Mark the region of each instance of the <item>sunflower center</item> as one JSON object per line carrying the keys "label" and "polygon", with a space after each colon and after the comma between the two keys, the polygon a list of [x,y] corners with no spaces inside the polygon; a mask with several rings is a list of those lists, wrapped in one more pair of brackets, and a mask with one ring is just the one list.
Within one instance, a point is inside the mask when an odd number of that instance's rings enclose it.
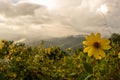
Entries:
{"label": "sunflower center", "polygon": [[93,44],[94,48],[100,48],[100,44],[97,42],[96,42]]}

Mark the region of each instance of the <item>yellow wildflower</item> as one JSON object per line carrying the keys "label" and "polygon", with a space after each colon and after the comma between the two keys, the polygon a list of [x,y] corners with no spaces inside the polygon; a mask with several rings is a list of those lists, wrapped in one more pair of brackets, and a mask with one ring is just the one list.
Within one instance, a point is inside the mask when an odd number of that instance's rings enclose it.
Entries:
{"label": "yellow wildflower", "polygon": [[17,76],[17,74],[15,73],[13,73],[13,77],[16,78]]}
{"label": "yellow wildflower", "polygon": [[1,41],[3,44],[7,42],[6,40],[1,40]]}
{"label": "yellow wildflower", "polygon": [[51,49],[49,48],[47,49],[49,56],[51,53]]}
{"label": "yellow wildflower", "polygon": [[57,69],[57,72],[61,73],[63,71],[61,69]]}
{"label": "yellow wildflower", "polygon": [[10,57],[10,60],[13,60],[13,57]]}
{"label": "yellow wildflower", "polygon": [[101,38],[101,34],[99,33],[96,34],[96,35],[93,33],[91,33],[90,36],[86,36],[85,39],[87,40],[83,41],[84,46],[85,44],[84,52],[88,52],[88,56],[90,56],[91,58],[92,54],[95,58],[96,59],[100,59],[106,56],[105,52],[104,51],[104,50],[108,50],[112,47],[108,44],[110,44],[110,41],[109,40],[105,38]]}
{"label": "yellow wildflower", "polygon": [[0,49],[2,49],[2,46],[0,44]]}
{"label": "yellow wildflower", "polygon": [[14,54],[14,50],[12,49],[13,50],[9,50],[9,51],[10,56],[13,52]]}
{"label": "yellow wildflower", "polygon": [[118,54],[118,58],[120,58],[120,51]]}
{"label": "yellow wildflower", "polygon": [[65,49],[68,51],[69,51],[73,50],[70,48]]}
{"label": "yellow wildflower", "polygon": [[16,61],[20,61],[21,59],[21,57],[17,57],[16,60]]}
{"label": "yellow wildflower", "polygon": [[5,69],[2,67],[0,67],[0,71],[3,71]]}
{"label": "yellow wildflower", "polygon": [[46,67],[42,67],[43,72],[44,71],[46,71],[50,68]]}

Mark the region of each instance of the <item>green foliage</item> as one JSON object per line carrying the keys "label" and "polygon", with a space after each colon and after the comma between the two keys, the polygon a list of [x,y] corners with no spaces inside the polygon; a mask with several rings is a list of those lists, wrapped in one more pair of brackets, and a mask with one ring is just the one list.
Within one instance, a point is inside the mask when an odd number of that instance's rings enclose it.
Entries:
{"label": "green foliage", "polygon": [[110,38],[111,41],[111,45],[115,48],[120,47],[120,34],[114,33],[113,33]]}
{"label": "green foliage", "polygon": [[113,48],[105,53],[107,54],[105,58],[101,60],[94,60],[94,58],[91,58],[86,55],[81,49],[77,49],[72,52],[68,51],[64,51],[64,50],[58,47],[52,46],[50,46],[46,48],[44,46],[44,42],[42,41],[40,45],[35,47],[36,46],[32,47],[28,46],[22,43],[16,43],[15,45],[14,41],[1,41],[0,46],[0,79],[3,80],[120,80],[120,60],[118,57],[119,47]]}
{"label": "green foliage", "polygon": [[120,43],[120,34],[114,33],[112,34],[110,39],[115,43]]}
{"label": "green foliage", "polygon": [[87,72],[92,74],[93,72],[93,67],[88,63],[83,63],[84,65],[84,67]]}

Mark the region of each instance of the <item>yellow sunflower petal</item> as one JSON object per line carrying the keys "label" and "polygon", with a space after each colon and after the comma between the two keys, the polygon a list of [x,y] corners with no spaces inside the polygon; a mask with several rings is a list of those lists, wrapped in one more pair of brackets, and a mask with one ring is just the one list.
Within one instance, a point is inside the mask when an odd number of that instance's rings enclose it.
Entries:
{"label": "yellow sunflower petal", "polygon": [[94,41],[93,40],[94,35],[92,33],[92,37],[91,35],[89,36],[85,36],[85,39],[88,41],[92,41],[90,40]]}
{"label": "yellow sunflower petal", "polygon": [[101,58],[103,57],[99,56],[99,60],[103,59]]}
{"label": "yellow sunflower petal", "polygon": [[101,44],[103,45],[107,44],[105,45],[110,44],[110,40],[109,40],[105,38],[104,38],[102,39],[101,40]]}
{"label": "yellow sunflower petal", "polygon": [[93,33],[91,33],[90,36],[93,37],[96,35]]}
{"label": "yellow sunflower petal", "polygon": [[87,47],[82,51],[85,52],[89,52],[89,51],[91,48],[92,47]]}
{"label": "yellow sunflower petal", "polygon": [[94,52],[93,53],[93,48],[91,48],[88,52],[88,56],[91,57],[92,56]]}
{"label": "yellow sunflower petal", "polygon": [[94,49],[94,54],[93,54],[95,58],[95,59],[99,59],[99,54],[98,50]]}
{"label": "yellow sunflower petal", "polygon": [[92,43],[91,41],[83,41],[82,43],[85,45],[89,46],[93,44]]}
{"label": "yellow sunflower petal", "polygon": [[85,45],[87,45],[88,41],[83,41],[82,43]]}
{"label": "yellow sunflower petal", "polygon": [[99,40],[101,36],[101,34],[99,33],[97,33],[96,36]]}
{"label": "yellow sunflower petal", "polygon": [[85,39],[88,40],[91,38],[89,36],[85,36]]}
{"label": "yellow sunflower petal", "polygon": [[100,47],[103,48],[101,49],[107,50],[111,49],[111,46],[109,45],[104,45]]}
{"label": "yellow sunflower petal", "polygon": [[106,56],[105,52],[101,49],[99,49],[99,53],[101,57],[105,57]]}

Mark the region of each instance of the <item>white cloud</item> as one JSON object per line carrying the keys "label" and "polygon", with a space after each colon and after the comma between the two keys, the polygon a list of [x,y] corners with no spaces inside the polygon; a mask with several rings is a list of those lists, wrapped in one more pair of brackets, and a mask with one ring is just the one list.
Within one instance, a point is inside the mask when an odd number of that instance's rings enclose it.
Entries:
{"label": "white cloud", "polygon": [[[47,10],[45,7],[34,3],[35,4],[33,4],[29,2],[31,0],[15,0],[13,4],[12,0],[0,0],[0,25],[1,31],[0,33],[5,35],[11,35],[11,34],[16,36],[19,35],[26,37],[40,37],[40,36],[44,38],[47,37],[60,37],[69,35],[73,35],[85,33],[96,32],[100,32],[104,35],[110,35],[109,31],[110,32],[119,32],[120,28],[119,29],[120,22],[119,24],[120,18],[120,9],[119,11],[120,5],[117,3],[120,3],[120,1],[118,0],[113,0],[109,1],[103,0],[74,0],[56,0],[56,1],[61,7],[55,10],[50,10],[52,11]],[[106,5],[108,8],[109,9],[107,14],[103,16],[101,13],[96,13],[96,11],[102,4],[106,4]],[[11,36],[9,36],[10,39]]]}

